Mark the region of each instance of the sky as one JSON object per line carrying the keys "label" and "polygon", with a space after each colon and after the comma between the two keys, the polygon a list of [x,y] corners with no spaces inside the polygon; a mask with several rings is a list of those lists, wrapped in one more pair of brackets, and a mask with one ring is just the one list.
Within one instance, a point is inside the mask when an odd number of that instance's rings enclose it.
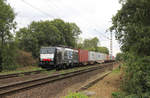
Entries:
{"label": "sky", "polygon": [[[109,41],[110,36],[110,32],[106,32],[112,24],[111,19],[117,12],[121,7],[120,3],[119,5],[119,0],[7,0],[8,2],[14,10],[17,16],[16,17],[17,26],[18,30],[19,28],[28,26],[32,21],[48,20],[52,20],[57,18],[61,18],[62,19],[66,22],[73,22],[77,24],[80,28],[82,32],[83,33],[79,36],[83,39],[88,38],[98,37],[100,41],[99,45],[101,46],[108,47],[106,48],[110,49],[110,39]],[[120,46],[115,38],[114,32],[113,34],[113,53],[114,57],[119,51],[120,53]]]}

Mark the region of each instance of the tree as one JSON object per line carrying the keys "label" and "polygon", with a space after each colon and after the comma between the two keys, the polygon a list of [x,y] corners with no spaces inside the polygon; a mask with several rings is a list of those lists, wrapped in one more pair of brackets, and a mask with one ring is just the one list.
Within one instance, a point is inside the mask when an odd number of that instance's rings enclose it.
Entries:
{"label": "tree", "polygon": [[83,45],[82,43],[78,43],[78,45],[77,46],[82,49],[85,49],[91,51],[99,52],[109,54],[109,50],[105,47],[102,47],[98,46],[99,40],[97,37],[95,37],[91,39],[86,39],[83,41]]}
{"label": "tree", "polygon": [[42,21],[38,22],[33,22],[30,24],[28,28],[23,28],[18,31],[16,35],[16,40],[18,40],[19,44],[19,46],[20,48],[29,52],[32,52],[33,56],[36,57],[39,55],[39,51],[40,47],[45,46],[50,46],[59,45],[61,42],[61,37],[62,37],[60,32],[59,31],[56,27],[52,25],[50,21]]}
{"label": "tree", "polygon": [[83,49],[83,39],[80,37],[79,37],[75,40],[77,40],[76,43],[76,44],[75,48],[78,49]]}
{"label": "tree", "polygon": [[124,56],[123,58],[124,54],[122,53],[117,53],[116,57],[116,61],[123,61],[123,60]]}
{"label": "tree", "polygon": [[1,44],[3,48],[5,41],[9,39],[12,35],[10,31],[11,30],[15,28],[15,24],[17,23],[14,22],[15,14],[13,10],[10,5],[7,4],[4,0],[0,0],[0,17],[1,15],[0,21],[1,25],[0,26],[0,32]]}
{"label": "tree", "polygon": [[82,33],[80,29],[75,23],[71,23],[67,22],[65,23],[63,20],[59,19],[53,19],[55,20],[51,21],[52,24],[57,27],[57,29],[61,32],[62,36],[61,43],[62,41],[62,45],[65,45],[75,47],[75,46],[77,42],[77,40],[76,40],[81,33]]}
{"label": "tree", "polygon": [[16,44],[13,40],[12,42],[10,41],[6,43],[5,44],[3,48],[2,55],[3,58],[1,59],[3,60],[2,65],[2,69],[5,70],[15,70],[18,66],[16,62],[15,61],[17,60],[15,60],[18,54],[19,55],[18,53],[17,55],[17,51],[18,49]]}
{"label": "tree", "polygon": [[124,52],[129,51],[131,51],[135,53],[135,54],[142,55],[142,56],[145,55],[150,56],[150,45],[148,45],[150,42],[150,19],[149,21],[150,13],[150,1],[148,0],[121,0],[122,6],[121,10],[119,10],[117,14],[112,19],[113,25],[110,29],[112,30],[110,31],[115,30],[116,34],[116,38],[118,39],[122,46],[121,48]]}
{"label": "tree", "polygon": [[34,57],[38,57],[39,55],[39,49],[43,46],[52,46],[65,45],[75,47],[76,41],[76,39],[81,32],[79,28],[78,28],[76,24],[72,23],[65,23],[63,20],[59,19],[54,19],[56,20],[48,21],[49,20],[45,21],[34,22],[34,21],[26,28],[21,28],[16,34],[16,40],[19,44],[19,47],[24,50],[32,53]]}
{"label": "tree", "polygon": [[7,1],[1,0],[0,1],[0,43],[1,41],[0,46],[0,54],[1,52],[0,57],[1,61],[0,59],[1,63],[0,61],[0,66],[2,66],[3,61],[4,63],[3,57],[2,57],[5,46],[5,43],[9,41],[12,37],[12,33],[10,31],[14,29],[16,24],[14,21],[15,15],[14,11],[13,10],[10,5],[5,2]]}
{"label": "tree", "polygon": [[85,49],[87,49],[92,51],[96,51],[96,49],[98,46],[99,41],[97,37],[95,37],[91,39],[85,39],[83,43],[84,50]]}
{"label": "tree", "polygon": [[122,51],[125,53],[124,58],[125,62],[124,65],[126,65],[125,70],[125,75],[123,83],[123,90],[129,95],[137,95],[138,97],[145,98],[150,96],[149,89],[150,91],[150,80],[149,76],[150,72],[150,65],[149,67],[150,61],[150,36],[150,18],[149,20],[150,14],[150,0],[120,0],[120,2],[122,5],[122,7],[118,12],[112,19],[113,24],[111,28],[109,29],[112,31],[114,30],[116,33],[116,37],[119,41],[122,46],[121,47]]}
{"label": "tree", "polygon": [[97,47],[96,51],[99,52],[109,54],[109,52],[108,48],[104,47]]}

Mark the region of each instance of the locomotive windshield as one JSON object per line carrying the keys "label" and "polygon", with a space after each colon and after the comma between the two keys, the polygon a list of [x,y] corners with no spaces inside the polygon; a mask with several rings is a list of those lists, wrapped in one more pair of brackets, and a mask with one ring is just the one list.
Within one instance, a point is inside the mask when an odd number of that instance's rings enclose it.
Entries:
{"label": "locomotive windshield", "polygon": [[41,54],[50,54],[55,52],[55,48],[41,48],[40,53]]}

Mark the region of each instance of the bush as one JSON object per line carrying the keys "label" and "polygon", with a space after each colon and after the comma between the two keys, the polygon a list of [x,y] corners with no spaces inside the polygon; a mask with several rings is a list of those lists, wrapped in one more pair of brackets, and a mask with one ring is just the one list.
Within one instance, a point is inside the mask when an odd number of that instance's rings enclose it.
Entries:
{"label": "bush", "polygon": [[[2,52],[0,48],[0,72],[2,71]],[[0,47],[1,48],[1,47]]]}
{"label": "bush", "polygon": [[14,70],[18,67],[15,61],[15,59],[17,55],[17,51],[16,44],[13,42],[9,42],[11,43],[6,43],[2,50],[1,55],[2,64],[1,62],[2,68],[4,70]]}
{"label": "bush", "polygon": [[89,97],[80,93],[72,93],[67,96],[64,98],[87,98]]}
{"label": "bush", "polygon": [[112,98],[124,98],[126,96],[121,92],[113,92],[112,94]]}
{"label": "bush", "polygon": [[19,65],[24,66],[30,66],[37,65],[37,61],[32,57],[32,53],[27,52],[20,50],[18,50],[18,54],[16,59],[16,63]]}
{"label": "bush", "polygon": [[36,63],[37,63],[35,59],[33,59],[32,54],[21,50],[18,50],[17,45],[15,42],[8,42],[10,43],[6,43],[4,47],[2,47],[4,48],[0,50],[0,71],[5,70],[15,70],[19,67],[26,66],[36,65]]}
{"label": "bush", "polygon": [[[114,92],[112,93],[112,98],[142,98],[136,95],[136,94],[131,94],[131,95],[128,95],[122,92]],[[143,97],[142,97],[143,98]],[[144,98],[145,98],[145,97]]]}
{"label": "bush", "polygon": [[149,92],[150,90],[150,65],[149,67],[150,61],[150,56],[142,56],[144,57],[137,56],[133,54],[127,54],[125,57],[125,61],[124,65],[125,67],[125,71],[124,69],[125,75],[123,81],[122,88],[125,93],[126,91],[126,95],[125,97],[121,96],[123,97],[117,97],[121,95],[118,95],[118,93],[114,93],[111,95],[116,96],[113,98],[149,98],[150,94]]}

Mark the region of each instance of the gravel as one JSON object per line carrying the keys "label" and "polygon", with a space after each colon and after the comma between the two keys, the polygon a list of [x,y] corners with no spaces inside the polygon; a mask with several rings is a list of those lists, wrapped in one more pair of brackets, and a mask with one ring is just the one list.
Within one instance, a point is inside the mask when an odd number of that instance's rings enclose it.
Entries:
{"label": "gravel", "polygon": [[[74,92],[90,80],[94,79],[97,75],[102,73],[103,71],[104,73],[104,69],[99,69],[91,72],[89,72],[82,74],[80,74],[80,75],[68,78],[53,82],[45,84],[35,87],[34,87],[31,89],[27,89],[25,90],[12,93],[9,94],[1,97],[0,98],[63,98],[59,96],[64,96],[71,92]],[[16,78],[13,78],[15,82],[16,81],[20,81],[21,79],[24,80],[30,78],[44,77],[42,76],[46,74],[44,74],[36,75],[36,74],[31,77],[21,77],[20,79]],[[1,84],[0,85],[4,83],[4,82],[0,81]],[[109,69],[110,68],[106,68],[105,70]]]}

